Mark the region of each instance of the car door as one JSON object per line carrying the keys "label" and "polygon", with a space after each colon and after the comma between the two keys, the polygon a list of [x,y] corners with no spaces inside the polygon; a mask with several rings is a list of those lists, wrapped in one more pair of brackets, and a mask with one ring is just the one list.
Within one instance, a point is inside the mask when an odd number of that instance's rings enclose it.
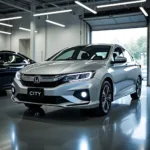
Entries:
{"label": "car door", "polygon": [[133,58],[129,53],[129,52],[124,49],[123,50],[124,57],[126,57],[127,61],[127,68],[126,69],[128,81],[127,80],[129,88],[132,89],[133,88],[134,90],[136,82],[136,81],[139,74],[138,70],[139,71],[138,67],[139,68],[136,64],[136,63]]}
{"label": "car door", "polygon": [[[127,71],[126,73],[127,64],[125,63],[115,63],[111,65],[111,73],[113,77],[114,83],[114,94],[116,98],[116,99],[123,94],[124,90],[127,86],[126,84],[127,78]],[[112,56],[113,54],[112,59],[113,62],[117,56],[119,56],[123,57],[124,55],[123,56],[123,51],[121,47],[117,46],[114,50]]]}
{"label": "car door", "polygon": [[9,70],[9,81],[10,85],[12,83],[15,76],[16,72],[25,67],[28,63],[28,61],[23,57],[15,53],[5,53],[5,67],[6,65]]}

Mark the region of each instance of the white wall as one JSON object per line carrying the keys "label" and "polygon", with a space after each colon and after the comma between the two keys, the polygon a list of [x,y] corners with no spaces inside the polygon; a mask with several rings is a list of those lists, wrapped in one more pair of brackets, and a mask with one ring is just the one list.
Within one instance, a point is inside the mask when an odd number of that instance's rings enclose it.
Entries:
{"label": "white wall", "polygon": [[26,56],[30,58],[30,39],[21,39],[19,42],[19,52]]}
{"label": "white wall", "polygon": [[[35,49],[36,57],[35,55],[36,61],[43,61],[44,59],[49,57],[60,50],[64,48],[82,44],[87,44],[88,39],[87,38],[87,33],[89,30],[88,25],[87,25],[76,16],[71,14],[60,14],[49,16],[49,20],[52,20],[63,24],[67,26],[64,28],[49,24],[45,22],[46,16],[38,17],[36,19],[36,27],[38,32],[36,35],[36,51]],[[14,26],[12,31],[12,35],[10,39],[10,49],[14,51],[19,52],[19,40],[22,39],[30,39],[30,32],[23,31],[18,29],[21,26],[26,28],[30,28],[30,14],[27,14],[22,17],[24,18],[20,20],[16,20],[11,22]]]}
{"label": "white wall", "polygon": [[19,30],[20,25],[22,27],[30,28],[30,22],[29,18],[30,19],[28,15],[27,16],[23,16],[23,19],[19,20],[12,21],[11,24],[13,24],[14,28],[13,26],[12,33],[12,35],[10,43],[11,43],[11,50],[18,52],[19,52],[19,40],[22,39],[30,39],[30,32],[26,32],[21,30]]}
{"label": "white wall", "polygon": [[61,15],[63,14],[60,15],[49,17],[49,19],[54,21],[59,22],[67,26],[64,28],[52,25],[47,23],[47,55],[50,56],[56,52],[64,48],[72,46],[79,45],[80,43],[80,20],[77,18],[78,17],[70,14]]}
{"label": "white wall", "polygon": [[10,38],[11,36],[10,35],[0,34],[0,50],[10,50]]}

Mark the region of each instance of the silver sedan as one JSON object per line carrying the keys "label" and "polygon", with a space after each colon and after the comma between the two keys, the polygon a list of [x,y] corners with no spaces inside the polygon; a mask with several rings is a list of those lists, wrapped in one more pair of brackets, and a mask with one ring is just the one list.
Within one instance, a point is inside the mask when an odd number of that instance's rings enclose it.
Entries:
{"label": "silver sedan", "polygon": [[142,78],[140,65],[134,61],[133,57],[128,53],[125,49],[118,45],[110,45],[103,44],[99,45],[89,45],[72,47],[61,51],[56,54],[44,62],[31,65],[26,67],[20,71],[16,73],[16,76],[12,85],[12,100],[17,103],[24,103],[27,107],[31,109],[35,108],[39,108],[43,105],[55,106],[69,108],[78,108],[83,110],[88,109],[95,108],[99,108],[100,113],[103,115],[107,115],[111,107],[111,102],[125,96],[130,95],[132,99],[136,100],[140,98],[141,92]]}

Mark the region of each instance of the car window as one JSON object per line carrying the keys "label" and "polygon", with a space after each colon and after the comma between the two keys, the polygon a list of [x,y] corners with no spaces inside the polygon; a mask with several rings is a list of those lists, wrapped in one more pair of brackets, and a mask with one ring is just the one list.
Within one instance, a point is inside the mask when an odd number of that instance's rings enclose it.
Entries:
{"label": "car window", "polygon": [[[89,46],[79,46],[71,48],[64,50],[59,53],[57,54],[59,55],[54,55],[55,57],[52,56],[51,59],[55,61],[56,60],[103,60],[107,58],[110,50],[111,48],[111,46],[107,45],[99,45],[101,46],[96,45],[93,45]],[[48,60],[50,60],[49,58]]]}
{"label": "car window", "polygon": [[96,56],[102,56],[103,59],[106,58],[107,54],[107,52],[98,52],[97,51]]}
{"label": "car window", "polygon": [[9,63],[13,64],[18,63],[25,63],[24,58],[19,56],[20,55],[6,53],[5,56],[5,63]]}
{"label": "car window", "polygon": [[78,55],[77,59],[80,59],[78,60],[82,59],[82,56],[87,53],[84,51],[80,51]]}
{"label": "car window", "polygon": [[55,60],[60,60],[71,59],[73,55],[75,50],[68,50],[70,51],[66,52],[63,54],[55,58]]}
{"label": "car window", "polygon": [[125,55],[123,56],[127,58],[127,62],[132,62],[133,60],[133,59],[129,53],[127,52],[129,51],[124,50],[123,54]]}
{"label": "car window", "polygon": [[0,55],[0,61],[1,63],[4,62],[4,54],[2,52]]}
{"label": "car window", "polygon": [[123,57],[124,56],[123,53],[122,49],[119,47],[118,47],[114,50],[112,60],[114,61],[117,56],[119,56]]}

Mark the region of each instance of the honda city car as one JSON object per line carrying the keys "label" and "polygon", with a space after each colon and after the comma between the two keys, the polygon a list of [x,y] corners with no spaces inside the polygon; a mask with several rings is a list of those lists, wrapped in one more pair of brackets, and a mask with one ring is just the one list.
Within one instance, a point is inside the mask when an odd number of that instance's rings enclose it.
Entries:
{"label": "honda city car", "polygon": [[12,100],[17,103],[24,103],[29,109],[39,108],[43,105],[51,106],[55,106],[67,108],[77,108],[83,110],[87,109],[98,108],[101,114],[106,115],[110,111],[111,105],[113,101],[125,96],[130,95],[133,100],[136,100],[140,98],[141,92],[142,79],[141,70],[140,66],[128,52],[127,50],[120,46],[115,44],[102,44],[100,45],[88,45],[71,47],[61,51],[56,54],[46,61],[41,63],[37,63],[32,65],[27,66],[22,70],[17,72],[14,81],[12,85]]}

